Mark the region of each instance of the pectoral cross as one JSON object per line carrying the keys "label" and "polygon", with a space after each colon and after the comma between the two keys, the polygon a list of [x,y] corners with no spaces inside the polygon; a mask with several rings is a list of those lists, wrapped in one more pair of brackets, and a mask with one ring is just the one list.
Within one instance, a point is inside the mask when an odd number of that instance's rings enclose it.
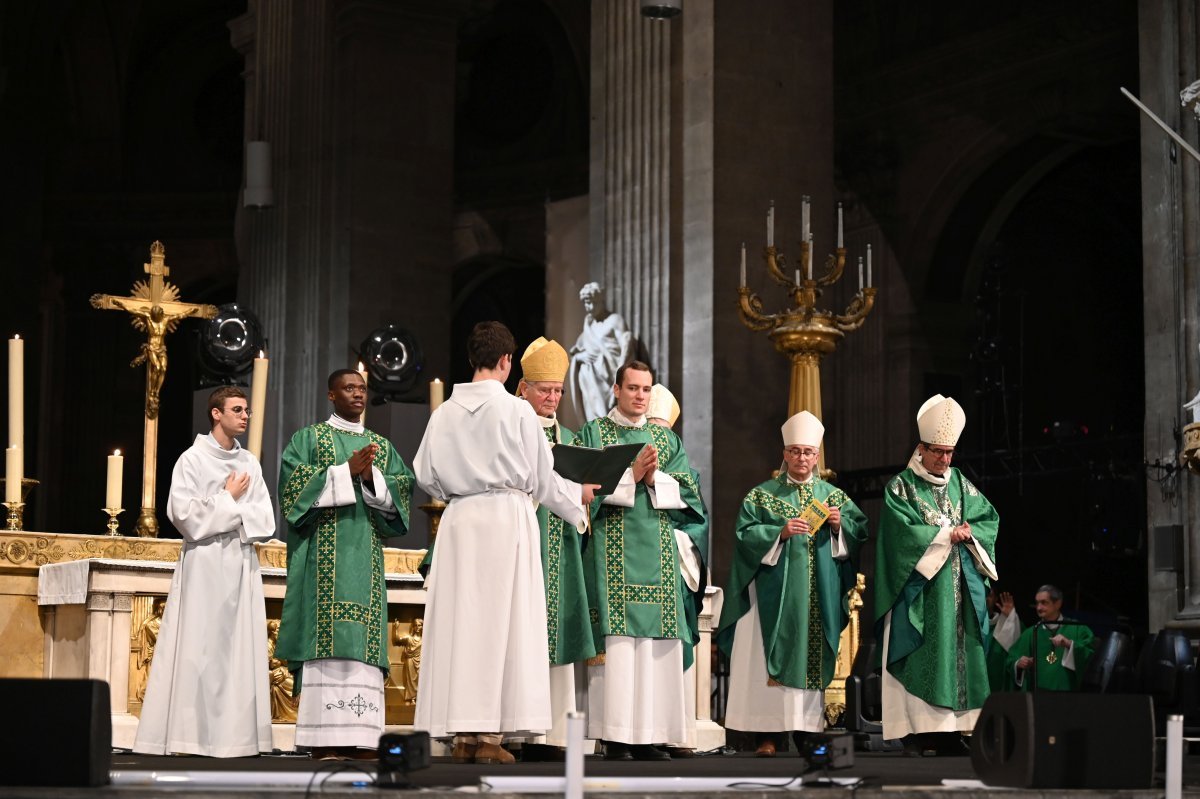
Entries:
{"label": "pectoral cross", "polygon": [[164,279],[171,272],[165,263],[165,247],[156,240],[150,247],[150,262],[143,266],[150,279],[135,282],[130,296],[124,297],[102,294],[94,294],[89,300],[94,308],[123,310],[131,315],[131,322],[137,330],[147,332],[147,341],[141,345],[140,354],[131,361],[131,368],[146,364],[145,443],[144,452],[142,506],[136,527],[139,537],[157,537],[157,521],[154,513],[156,469],[157,429],[161,391],[168,365],[165,336],[175,330],[181,320],[188,317],[213,318],[219,310],[213,305],[186,303],[179,300],[178,288]]}

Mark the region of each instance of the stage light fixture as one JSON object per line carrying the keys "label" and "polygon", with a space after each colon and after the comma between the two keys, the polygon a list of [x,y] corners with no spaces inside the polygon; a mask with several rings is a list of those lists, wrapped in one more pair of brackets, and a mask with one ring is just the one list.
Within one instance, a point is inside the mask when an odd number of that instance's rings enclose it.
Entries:
{"label": "stage light fixture", "polygon": [[642,16],[655,20],[667,20],[680,15],[682,11],[682,0],[641,0],[640,7],[640,12]]}
{"label": "stage light fixture", "polygon": [[407,734],[386,733],[380,737],[378,748],[378,769],[376,787],[405,789],[414,787],[407,777],[410,771],[430,767],[430,738],[427,732],[415,732]]}
{"label": "stage light fixture", "polygon": [[803,749],[799,754],[808,762],[808,771],[848,768],[854,766],[854,737],[850,735],[809,734],[805,739]]}
{"label": "stage light fixture", "polygon": [[199,387],[245,383],[244,377],[248,374],[259,351],[266,349],[266,343],[259,320],[252,310],[235,302],[219,306],[217,315],[203,324],[200,333],[198,362],[200,370]]}
{"label": "stage light fixture", "polygon": [[360,345],[358,354],[367,369],[369,388],[374,394],[372,404],[380,405],[389,401],[402,401],[415,385],[423,370],[424,357],[416,338],[410,331],[392,323],[371,332]]}

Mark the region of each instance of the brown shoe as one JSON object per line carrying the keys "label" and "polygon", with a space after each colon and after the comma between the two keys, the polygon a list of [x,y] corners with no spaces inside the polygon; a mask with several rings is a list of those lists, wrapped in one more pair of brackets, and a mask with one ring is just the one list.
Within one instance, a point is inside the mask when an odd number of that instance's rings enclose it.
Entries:
{"label": "brown shoe", "polygon": [[478,744],[477,739],[472,736],[455,736],[452,751],[452,762],[459,764],[471,763],[475,761],[475,757]]}
{"label": "brown shoe", "polygon": [[369,761],[374,761],[378,760],[378,750],[353,747],[345,747],[343,751],[343,756],[346,760]]}
{"label": "brown shoe", "polygon": [[777,748],[775,742],[770,739],[764,739],[758,746],[755,752],[755,757],[772,757],[776,756]]}
{"label": "brown shoe", "polygon": [[492,743],[480,743],[475,751],[474,762],[478,764],[491,765],[504,765],[513,764],[515,760],[514,756],[498,744]]}
{"label": "brown shoe", "polygon": [[309,753],[310,759],[314,760],[329,761],[335,761],[344,759],[339,747],[312,747]]}

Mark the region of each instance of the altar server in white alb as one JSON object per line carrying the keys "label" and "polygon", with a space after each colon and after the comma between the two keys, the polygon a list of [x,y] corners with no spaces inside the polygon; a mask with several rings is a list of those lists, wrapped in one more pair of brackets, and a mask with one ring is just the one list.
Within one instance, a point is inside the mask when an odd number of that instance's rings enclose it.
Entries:
{"label": "altar server in white alb", "polygon": [[540,532],[532,498],[581,532],[587,523],[583,504],[592,501],[592,487],[565,480],[553,471],[553,455],[531,404],[508,393],[503,385],[511,370],[515,342],[509,330],[498,322],[482,322],[474,328],[468,342],[468,357],[475,370],[472,382],[455,385],[451,397],[433,413],[413,465],[418,484],[432,496],[450,502],[442,517],[427,584],[424,640],[414,727],[438,738],[455,734],[453,759],[489,764],[512,763],[513,757],[500,746],[504,735],[541,734],[552,728],[545,586],[540,553]]}
{"label": "altar server in white alb", "polygon": [[169,590],[133,750],[145,754],[191,754],[215,757],[241,757],[272,751],[265,606],[257,556],[252,541],[270,539],[275,531],[274,510],[256,458],[240,446],[235,437],[245,431],[250,410],[245,394],[237,387],[222,387],[209,397],[210,434],[200,435],[174,466],[166,515],[185,539]]}

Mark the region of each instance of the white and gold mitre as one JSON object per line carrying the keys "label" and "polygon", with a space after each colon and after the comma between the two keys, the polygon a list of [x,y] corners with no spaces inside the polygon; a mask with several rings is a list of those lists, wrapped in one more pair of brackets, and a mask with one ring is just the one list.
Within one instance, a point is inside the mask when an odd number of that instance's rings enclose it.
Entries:
{"label": "white and gold mitre", "polygon": [[810,446],[818,449],[821,445],[825,428],[820,420],[814,415],[808,411],[801,411],[790,418],[785,422],[781,429],[784,447],[795,446]]}
{"label": "white and gold mitre", "polygon": [[563,383],[569,367],[569,356],[565,349],[555,341],[540,337],[528,346],[521,358],[522,375],[524,380],[531,382],[547,381]]}
{"label": "white and gold mitre", "polygon": [[955,447],[966,423],[965,411],[954,399],[936,394],[923,404],[916,415],[921,443],[932,445]]}
{"label": "white and gold mitre", "polygon": [[651,389],[649,401],[645,417],[665,419],[669,427],[673,427],[681,412],[680,406],[673,394],[662,383],[656,383]]}

